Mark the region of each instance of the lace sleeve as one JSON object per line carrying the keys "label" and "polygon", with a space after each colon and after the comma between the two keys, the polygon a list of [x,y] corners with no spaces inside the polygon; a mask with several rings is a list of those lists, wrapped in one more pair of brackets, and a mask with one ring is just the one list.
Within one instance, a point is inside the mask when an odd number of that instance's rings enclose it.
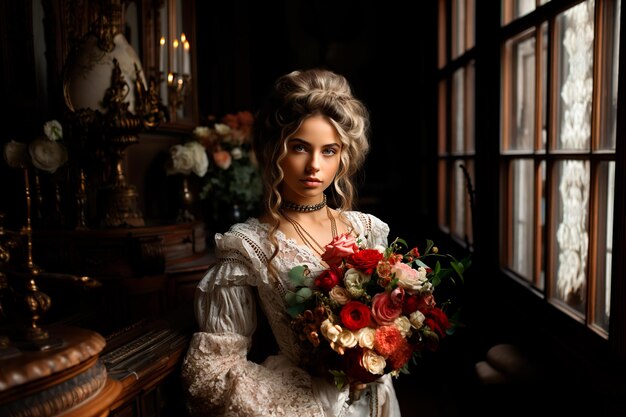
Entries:
{"label": "lace sleeve", "polygon": [[242,229],[235,228],[223,235],[216,235],[216,249],[217,261],[209,270],[196,289],[195,302],[195,311],[200,331],[193,335],[182,365],[181,375],[186,394],[187,405],[191,415],[229,416],[321,416],[320,408],[312,394],[310,378],[304,371],[292,365],[276,366],[251,362],[247,358],[256,324],[256,295],[253,287],[263,285],[267,279],[261,246]]}

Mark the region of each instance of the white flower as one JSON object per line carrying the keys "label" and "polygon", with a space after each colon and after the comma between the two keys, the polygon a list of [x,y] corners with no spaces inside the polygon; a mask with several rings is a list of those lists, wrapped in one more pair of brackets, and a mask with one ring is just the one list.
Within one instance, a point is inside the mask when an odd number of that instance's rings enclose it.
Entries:
{"label": "white flower", "polygon": [[20,168],[25,167],[28,161],[28,156],[27,145],[23,143],[12,140],[5,145],[4,152],[4,157],[9,167],[14,168]]}
{"label": "white flower", "polygon": [[228,135],[231,131],[231,129],[228,125],[219,123],[216,123],[214,126],[215,130],[219,135],[224,136]]}
{"label": "white flower", "polygon": [[344,276],[344,280],[345,286],[348,291],[353,297],[357,298],[365,293],[364,287],[370,278],[368,275],[354,268],[352,268],[345,272]]}
{"label": "white flower", "polygon": [[358,341],[353,332],[348,329],[343,329],[338,338],[338,343],[342,346],[346,348],[350,348],[355,347]]}
{"label": "white flower", "polygon": [[328,340],[332,342],[336,342],[343,329],[338,325],[333,324],[328,318],[321,323],[320,330],[323,336]]}
{"label": "white flower", "polygon": [[409,319],[409,320],[412,326],[416,329],[420,329],[423,325],[425,318],[424,314],[418,310],[410,314]]}
{"label": "white flower", "polygon": [[205,149],[201,144],[196,141],[192,141],[182,145],[178,144],[174,145],[170,148],[171,161],[171,165],[168,166],[167,173],[169,175],[179,173],[186,175],[188,175],[193,172],[200,177],[204,176],[207,171],[209,162]]}
{"label": "white flower", "polygon": [[49,140],[55,141],[59,140],[63,138],[63,132],[62,125],[56,120],[51,120],[46,122],[43,127],[44,133]]}
{"label": "white flower", "polygon": [[192,170],[197,176],[202,177],[206,174],[208,167],[209,162],[207,154],[205,149],[199,142],[193,141],[185,144],[191,151],[193,155],[194,163]]}
{"label": "white flower", "polygon": [[395,276],[398,280],[398,285],[411,293],[419,292],[427,281],[427,272],[425,268],[420,266],[417,270],[404,263],[396,263],[391,268],[391,272],[395,274]]}
{"label": "white flower", "polygon": [[211,136],[211,132],[209,128],[205,126],[196,126],[193,131],[193,135],[199,138],[207,138]]}
{"label": "white flower", "polygon": [[363,348],[372,349],[374,348],[374,344],[376,332],[374,328],[369,327],[365,327],[358,330],[356,334],[358,341],[359,346]]}
{"label": "white flower", "polygon": [[400,332],[402,336],[402,337],[406,338],[409,334],[411,330],[411,324],[410,319],[403,315],[401,315],[394,320],[394,325]]}
{"label": "white flower", "polygon": [[62,144],[45,138],[41,137],[34,140],[28,147],[29,153],[33,164],[36,168],[53,173],[68,160],[68,156],[66,148]]}
{"label": "white flower", "polygon": [[377,354],[373,351],[369,349],[364,349],[363,354],[361,361],[361,365],[368,371],[373,374],[378,375],[383,375],[386,364],[385,358]]}
{"label": "white flower", "polygon": [[340,305],[344,305],[348,303],[351,299],[350,295],[346,289],[338,285],[336,285],[330,290],[329,295],[331,299],[335,301]]}
{"label": "white flower", "polygon": [[231,150],[231,155],[234,160],[238,160],[242,158],[243,154],[243,152],[241,148],[239,147],[237,147]]}

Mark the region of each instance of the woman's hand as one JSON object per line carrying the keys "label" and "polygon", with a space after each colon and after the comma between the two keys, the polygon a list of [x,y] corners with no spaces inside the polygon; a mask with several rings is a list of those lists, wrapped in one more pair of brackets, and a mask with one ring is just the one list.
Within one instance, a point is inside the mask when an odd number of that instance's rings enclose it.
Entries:
{"label": "woman's hand", "polygon": [[367,389],[367,384],[363,383],[359,381],[352,381],[350,384],[349,403],[351,404],[354,402],[359,400],[363,392],[363,391]]}

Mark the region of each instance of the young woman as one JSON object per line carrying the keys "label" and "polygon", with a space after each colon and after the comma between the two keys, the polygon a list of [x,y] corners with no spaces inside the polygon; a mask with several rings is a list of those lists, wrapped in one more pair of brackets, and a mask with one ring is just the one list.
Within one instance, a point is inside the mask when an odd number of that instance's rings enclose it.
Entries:
{"label": "young woman", "polygon": [[[320,259],[325,247],[338,234],[351,233],[367,241],[368,247],[387,244],[388,226],[374,216],[351,210],[355,194],[352,177],[361,166],[368,151],[368,112],[362,103],[353,96],[348,81],[342,76],[326,70],[314,69],[289,73],[278,79],[266,105],[257,116],[254,140],[254,149],[261,168],[265,187],[264,215],[232,226],[228,232],[215,236],[217,262],[207,273],[196,290],[195,310],[200,330],[193,335],[183,366],[182,374],[188,395],[189,410],[194,415],[221,416],[399,416],[400,412],[391,379],[387,375],[372,383],[364,384],[356,381],[340,390],[327,377],[309,374],[298,366],[300,355],[297,336],[291,328],[284,295],[289,286],[288,271],[294,266],[306,264],[314,275],[329,267]],[[269,322],[280,353],[269,357],[260,364],[249,361],[247,357],[257,324],[257,302]],[[334,209],[327,205],[326,190],[332,193],[339,206]]]}

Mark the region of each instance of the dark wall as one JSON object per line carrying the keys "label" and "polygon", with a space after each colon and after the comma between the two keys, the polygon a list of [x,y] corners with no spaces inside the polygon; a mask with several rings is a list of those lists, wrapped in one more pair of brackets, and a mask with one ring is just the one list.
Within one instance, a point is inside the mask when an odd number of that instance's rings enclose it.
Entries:
{"label": "dark wall", "polygon": [[240,0],[218,3],[198,1],[196,5],[199,105],[201,120],[211,114],[217,115],[247,109],[256,110],[276,78],[289,71],[321,66],[345,75],[351,82],[355,95],[364,101],[371,113],[372,133],[371,152],[361,179],[360,208],[378,215],[389,223],[392,229],[407,239],[425,233],[424,225],[436,223],[424,219],[435,214],[435,148],[433,142],[436,136],[436,2],[421,3],[419,16],[408,12],[406,6],[388,2],[346,0],[339,2],[329,0],[261,2]]}

